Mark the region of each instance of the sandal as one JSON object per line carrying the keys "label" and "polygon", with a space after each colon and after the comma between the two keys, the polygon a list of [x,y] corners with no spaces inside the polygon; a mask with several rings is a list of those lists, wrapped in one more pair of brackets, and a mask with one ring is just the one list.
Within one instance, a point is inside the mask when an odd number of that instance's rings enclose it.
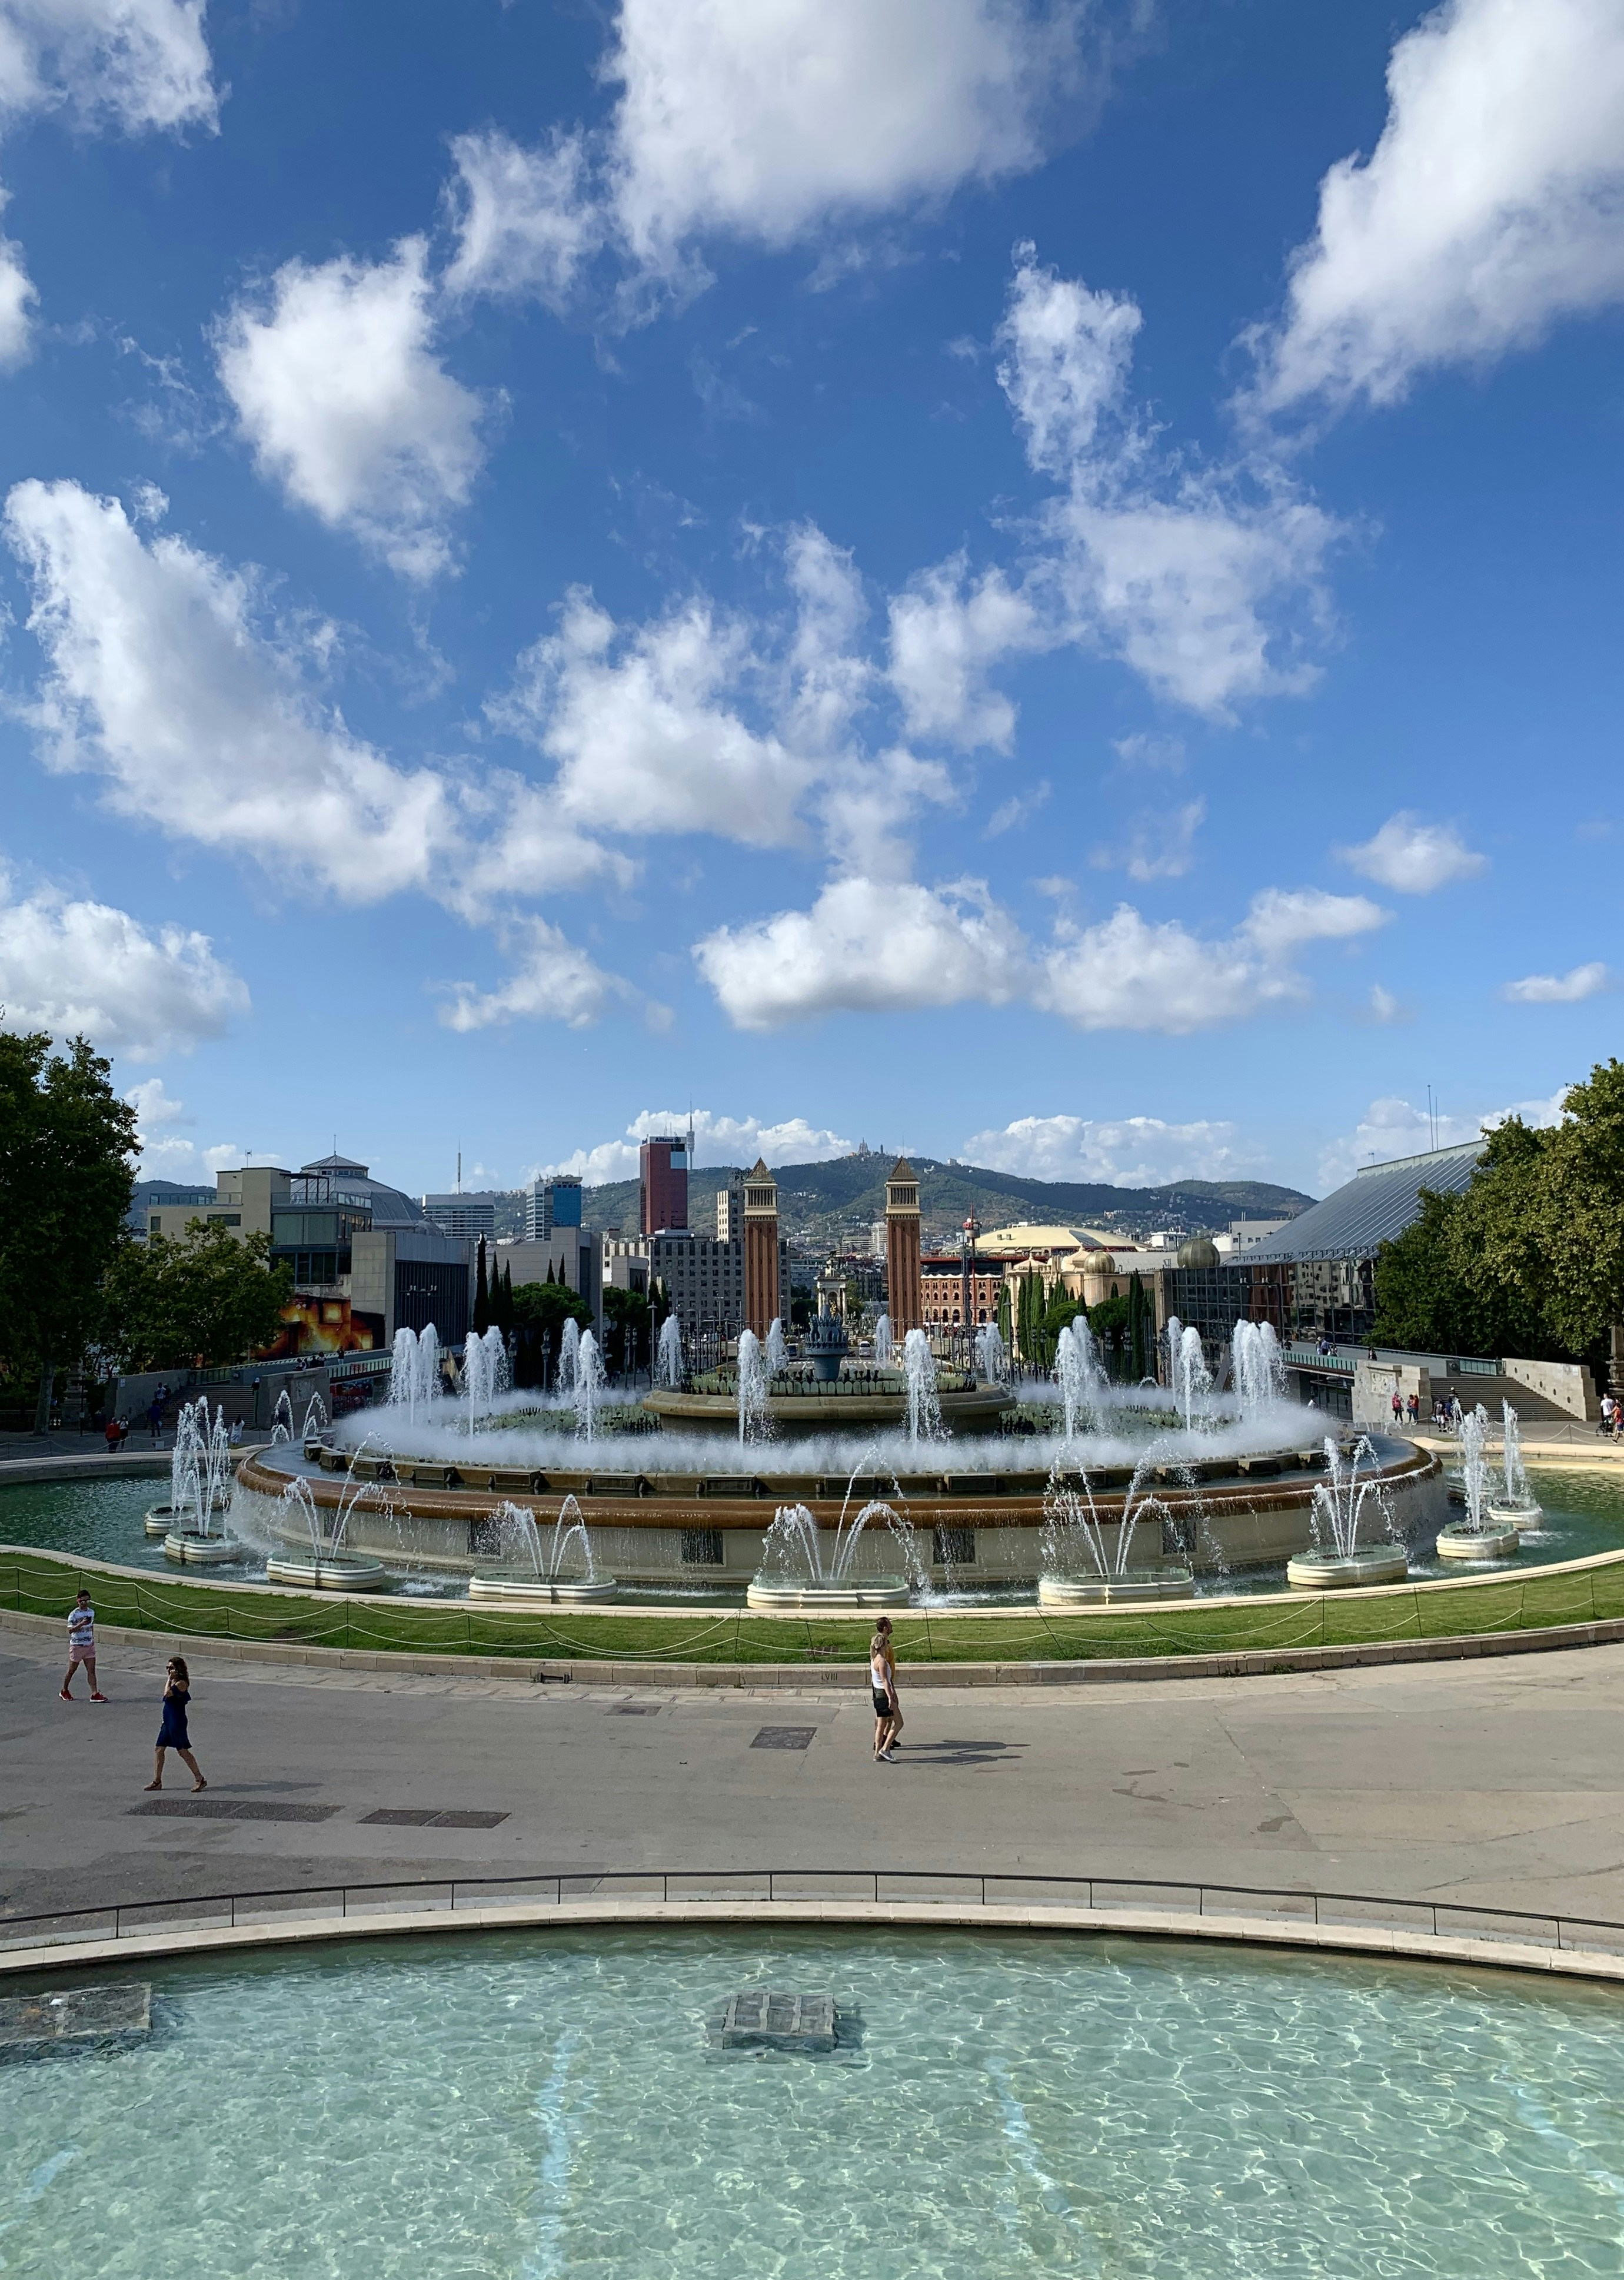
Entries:
{"label": "sandal", "polygon": [[160,1791],[162,1787],[161,1782],[156,1780],[151,1783],[144,1785],[147,1791]]}

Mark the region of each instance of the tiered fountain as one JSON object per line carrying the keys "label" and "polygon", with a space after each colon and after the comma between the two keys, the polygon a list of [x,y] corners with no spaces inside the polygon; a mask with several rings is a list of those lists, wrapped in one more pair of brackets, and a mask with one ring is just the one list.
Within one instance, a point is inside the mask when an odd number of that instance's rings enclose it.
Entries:
{"label": "tiered fountain", "polygon": [[1481,1404],[1461,1419],[1462,1486],[1466,1506],[1466,1518],[1440,1529],[1435,1549],[1441,1560],[1477,1563],[1506,1560],[1517,1554],[1521,1539],[1517,1519],[1500,1520],[1490,1514],[1488,1497],[1489,1473],[1485,1452],[1488,1427],[1487,1413]]}

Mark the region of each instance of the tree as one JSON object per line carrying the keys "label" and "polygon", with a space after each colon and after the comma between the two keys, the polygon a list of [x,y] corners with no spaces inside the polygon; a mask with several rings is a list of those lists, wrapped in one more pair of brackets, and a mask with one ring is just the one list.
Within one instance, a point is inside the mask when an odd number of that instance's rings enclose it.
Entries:
{"label": "tree", "polygon": [[488,1279],[486,1240],[482,1235],[478,1240],[476,1283],[473,1315],[473,1327],[475,1333],[482,1336],[491,1325],[490,1300]]}
{"label": "tree", "polygon": [[504,1336],[511,1339],[514,1328],[514,1295],[512,1274],[512,1264],[510,1260],[504,1263],[502,1290],[502,1305],[501,1325]]}
{"label": "tree", "polygon": [[1624,1322],[1624,1063],[1613,1059],[1594,1067],[1589,1079],[1570,1088],[1564,1101],[1562,1121],[1554,1131],[1540,1136],[1544,1143],[1530,1187],[1542,1227],[1541,1247],[1549,1275],[1543,1310],[1551,1335],[1574,1354],[1600,1352],[1614,1326]]}
{"label": "tree", "polygon": [[592,1325],[592,1310],[588,1301],[560,1283],[545,1282],[520,1287],[512,1298],[515,1337],[514,1381],[519,1387],[538,1387],[550,1376],[556,1365],[565,1322],[573,1319],[583,1330]]}
{"label": "tree", "polygon": [[1112,1375],[1120,1378],[1126,1363],[1128,1338],[1130,1303],[1128,1292],[1120,1290],[1087,1312],[1089,1326],[1102,1348],[1109,1354]]}
{"label": "tree", "polygon": [[1128,1296],[1128,1375],[1130,1383],[1137,1384],[1151,1373],[1150,1367],[1151,1335],[1146,1298],[1140,1275],[1136,1270],[1131,1276]]}
{"label": "tree", "polygon": [[135,1113],[112,1090],[110,1063],[94,1053],[82,1036],[58,1053],[48,1033],[0,1034],[0,1360],[11,1374],[39,1373],[35,1431],[48,1431],[57,1369],[78,1361],[101,1321],[104,1279],[120,1244],[132,1195]]}
{"label": "tree", "polygon": [[269,1263],[269,1236],[257,1229],[242,1238],[220,1222],[191,1221],[185,1240],[152,1236],[145,1244],[127,1240],[114,1258],[106,1282],[104,1340],[126,1371],[182,1368],[197,1360],[209,1367],[242,1361],[273,1342],[293,1292],[293,1271],[285,1262]]}
{"label": "tree", "polygon": [[605,1330],[605,1365],[612,1374],[621,1375],[637,1368],[649,1353],[650,1303],[644,1293],[610,1287],[604,1290],[603,1299]]}

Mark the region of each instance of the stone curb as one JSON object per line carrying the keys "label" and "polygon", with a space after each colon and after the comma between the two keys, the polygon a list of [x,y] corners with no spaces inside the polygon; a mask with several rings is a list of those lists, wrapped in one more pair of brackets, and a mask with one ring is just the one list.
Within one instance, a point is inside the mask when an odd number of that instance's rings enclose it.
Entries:
{"label": "stone curb", "polygon": [[[327,1648],[287,1642],[236,1640],[98,1623],[98,1639],[107,1645],[244,1663],[432,1675],[635,1686],[650,1691],[709,1688],[776,1691],[826,1687],[866,1691],[866,1665],[692,1663],[413,1653],[410,1651]],[[1624,1617],[1586,1623],[1455,1637],[1159,1656],[999,1662],[905,1662],[901,1666],[911,1689],[1030,1685],[1066,1685],[1254,1676],[1489,1658],[1624,1644]],[[57,1638],[62,1619],[0,1608],[0,1629]]]}
{"label": "stone curb", "polygon": [[177,1929],[113,1939],[89,1940],[0,1952],[0,1978],[162,1958],[211,1956],[275,1947],[299,1947],[354,1939],[603,1925],[651,1924],[826,1924],[1130,1935],[1512,1969],[1559,1977],[1624,1983],[1624,1956],[1582,1949],[1559,1949],[1526,1942],[1446,1937],[1378,1925],[1318,1925],[1265,1917],[1197,1915],[1177,1911],[1028,1905],[805,1900],[585,1900],[481,1908],[371,1912],[346,1916],[326,1915],[215,1929]]}

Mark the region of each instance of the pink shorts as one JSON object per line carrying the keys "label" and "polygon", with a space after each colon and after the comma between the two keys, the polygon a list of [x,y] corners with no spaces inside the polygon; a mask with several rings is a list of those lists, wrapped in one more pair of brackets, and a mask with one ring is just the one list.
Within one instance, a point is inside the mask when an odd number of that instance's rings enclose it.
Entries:
{"label": "pink shorts", "polygon": [[96,1656],[95,1645],[74,1642],[69,1648],[69,1663],[93,1660]]}

